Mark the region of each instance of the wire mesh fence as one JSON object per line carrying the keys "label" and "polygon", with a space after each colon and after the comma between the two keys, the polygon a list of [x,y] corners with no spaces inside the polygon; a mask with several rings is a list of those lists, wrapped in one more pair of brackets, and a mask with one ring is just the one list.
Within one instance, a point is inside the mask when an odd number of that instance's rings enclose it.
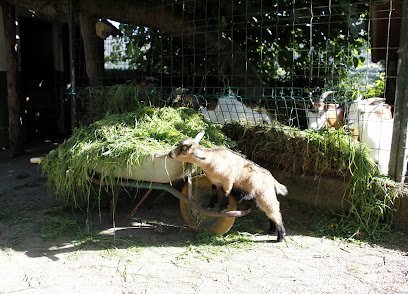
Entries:
{"label": "wire mesh fence", "polygon": [[[308,99],[328,89],[337,91],[339,99],[343,101],[354,100],[358,94],[365,96],[381,96],[392,102],[392,85],[395,81],[399,31],[398,23],[401,17],[401,1],[279,1],[273,2],[256,0],[250,1],[212,1],[208,0],[180,1],[137,1],[119,0],[119,8],[112,15],[112,19],[105,19],[104,15],[90,14],[97,33],[81,31],[76,40],[77,66],[77,81],[79,86],[124,83],[135,83],[142,87],[145,78],[154,78],[156,88],[184,88],[191,94],[212,95],[217,92],[233,91],[248,99],[261,100],[264,88],[295,88],[294,97],[298,88],[302,89],[301,99]],[[139,10],[138,14],[129,18],[129,11]]]}
{"label": "wire mesh fence", "polygon": [[[238,1],[193,0],[133,1],[117,0],[114,8],[109,1],[106,7],[95,7],[85,4],[77,9],[80,28],[75,37],[76,92],[79,103],[79,118],[85,120],[104,112],[103,107],[130,108],[133,101],[150,105],[190,106],[200,111],[210,120],[217,123],[233,121],[268,123],[276,119],[284,124],[304,129],[341,128],[348,125],[355,138],[365,142],[373,151],[373,158],[389,157],[393,122],[391,106],[395,97],[401,17],[403,1],[371,1],[331,0],[285,1],[242,0]],[[109,86],[120,84],[129,98],[124,103],[104,94],[104,99],[114,101],[109,103],[97,98],[103,93],[111,91]]]}

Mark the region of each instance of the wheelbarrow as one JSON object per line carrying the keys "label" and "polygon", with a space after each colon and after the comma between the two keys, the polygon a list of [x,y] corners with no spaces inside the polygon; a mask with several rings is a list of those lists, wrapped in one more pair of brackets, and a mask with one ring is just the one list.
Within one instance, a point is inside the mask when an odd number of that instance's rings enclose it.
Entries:
{"label": "wheelbarrow", "polygon": [[[217,205],[211,206],[214,196],[217,196],[217,203],[221,203],[223,193],[219,190],[215,190],[207,177],[202,174],[196,175],[191,164],[184,164],[166,156],[158,156],[156,157],[146,157],[140,166],[115,170],[115,176],[118,180],[114,185],[114,190],[111,209],[115,210],[119,190],[123,188],[131,188],[146,189],[147,191],[136,205],[128,216],[126,221],[130,221],[142,203],[153,190],[160,190],[171,194],[180,200],[180,210],[185,223],[190,227],[196,230],[206,230],[221,235],[229,231],[233,225],[236,217],[241,217],[250,213],[250,209],[246,210],[237,210],[236,199],[232,196],[229,197],[229,204],[226,210],[220,211]],[[186,179],[186,182],[180,191],[173,187],[172,183]],[[100,185],[104,185],[104,183],[96,178],[89,179],[95,184]]]}
{"label": "wheelbarrow", "polygon": [[[209,180],[205,175],[196,173],[191,164],[184,164],[166,156],[144,157],[144,159],[138,167],[134,166],[123,169],[118,168],[115,172],[116,181],[113,186],[113,194],[111,204],[111,213],[114,218],[115,210],[118,197],[121,190],[125,188],[147,189],[145,193],[127,216],[126,223],[130,221],[143,202],[153,190],[160,190],[171,194],[180,200],[179,206],[185,224],[195,230],[202,231],[200,230],[209,231],[221,235],[229,231],[235,222],[236,217],[241,217],[250,213],[250,209],[244,210],[237,210],[237,203],[233,196],[229,196],[229,204],[226,210],[220,211],[218,206],[211,207],[215,195],[217,199],[220,204],[223,194],[220,190],[215,190]],[[187,180],[180,191],[173,187],[172,183],[183,180]],[[91,183],[101,186],[108,184],[95,177],[90,178]],[[31,163],[40,163],[40,159],[31,159]],[[93,168],[98,171],[98,166]]]}

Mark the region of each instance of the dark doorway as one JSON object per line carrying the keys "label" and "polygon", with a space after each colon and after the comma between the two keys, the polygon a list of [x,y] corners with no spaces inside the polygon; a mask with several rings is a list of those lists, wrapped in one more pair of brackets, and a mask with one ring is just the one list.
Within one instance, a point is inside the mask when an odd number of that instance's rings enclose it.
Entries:
{"label": "dark doorway", "polygon": [[67,104],[64,98],[64,93],[63,89],[68,82],[67,60],[69,59],[66,53],[67,39],[66,30],[62,29],[56,30],[56,26],[49,22],[40,21],[36,19],[28,18],[22,18],[19,22],[20,33],[21,71],[21,95],[24,117],[24,122],[27,141],[28,140],[39,138],[46,138],[64,135],[67,133],[66,111]]}

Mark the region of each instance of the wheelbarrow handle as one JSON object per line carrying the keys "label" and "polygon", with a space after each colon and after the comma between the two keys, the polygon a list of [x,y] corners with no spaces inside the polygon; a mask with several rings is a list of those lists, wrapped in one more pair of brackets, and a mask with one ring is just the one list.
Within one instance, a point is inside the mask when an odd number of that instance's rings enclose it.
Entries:
{"label": "wheelbarrow handle", "polygon": [[41,162],[41,157],[33,157],[31,158],[30,159],[30,163],[35,164],[40,164]]}

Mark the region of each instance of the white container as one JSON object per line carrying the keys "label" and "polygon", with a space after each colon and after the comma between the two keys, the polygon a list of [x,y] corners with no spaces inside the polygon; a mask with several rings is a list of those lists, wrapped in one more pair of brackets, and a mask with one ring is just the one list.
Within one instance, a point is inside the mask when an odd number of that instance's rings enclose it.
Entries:
{"label": "white container", "polygon": [[[122,179],[128,179],[138,181],[152,182],[159,183],[167,183],[181,179],[184,176],[186,169],[184,164],[174,159],[172,159],[166,156],[160,156],[154,157],[148,156],[141,160],[140,166],[135,166],[133,165],[126,168],[117,168],[114,172],[115,177]],[[95,167],[95,171],[101,171],[101,168]]]}
{"label": "white container", "polygon": [[141,181],[161,183],[168,183],[182,178],[184,170],[182,163],[173,159],[166,157],[146,157],[142,162],[140,166],[130,166],[125,169],[119,169],[114,172],[115,176],[119,178],[123,178]]}

